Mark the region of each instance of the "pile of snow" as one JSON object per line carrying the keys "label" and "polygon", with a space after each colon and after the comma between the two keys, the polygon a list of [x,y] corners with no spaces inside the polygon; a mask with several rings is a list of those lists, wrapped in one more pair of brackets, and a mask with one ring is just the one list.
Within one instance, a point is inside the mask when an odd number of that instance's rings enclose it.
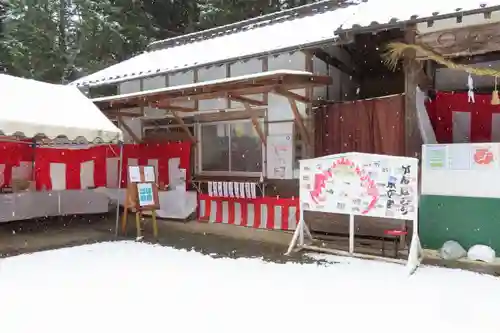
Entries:
{"label": "pile of snow", "polygon": [[496,256],[495,252],[491,247],[484,245],[475,245],[471,247],[467,253],[467,257],[469,260],[480,261],[488,263],[491,263],[495,261]]}
{"label": "pile of snow", "polygon": [[467,256],[467,259],[473,261],[479,261],[487,263],[492,263],[496,260],[496,255],[495,250],[488,246],[479,244],[474,245],[467,251],[457,242],[453,240],[449,240],[444,243],[440,250],[440,255],[442,259],[449,260],[457,260]]}
{"label": "pile of snow", "polygon": [[440,251],[440,255],[442,259],[449,260],[457,260],[466,256],[467,255],[467,251],[457,242],[452,240],[449,240],[444,243]]}
{"label": "pile of snow", "polygon": [[0,260],[0,297],[1,331],[6,333],[29,332],[86,332],[150,332],[167,331],[175,333],[192,332],[288,332],[366,332],[375,333],[401,329],[405,332],[479,332],[483,333],[498,332],[497,307],[500,296],[500,281],[493,277],[462,271],[423,266],[410,278],[404,266],[349,258],[325,257],[331,265],[269,263],[256,259],[217,259],[198,253],[132,242],[117,242],[91,245],[12,257]]}

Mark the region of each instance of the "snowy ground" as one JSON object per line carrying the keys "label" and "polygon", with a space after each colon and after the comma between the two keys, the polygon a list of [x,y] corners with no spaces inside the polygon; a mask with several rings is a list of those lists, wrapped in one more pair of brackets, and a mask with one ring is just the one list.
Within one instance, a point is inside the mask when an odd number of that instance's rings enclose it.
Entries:
{"label": "snowy ground", "polygon": [[132,242],[116,242],[90,245],[18,256],[0,260],[0,330],[5,333],[114,332],[249,332],[414,332],[479,333],[498,332],[498,306],[500,298],[500,279],[463,271],[431,267],[421,267],[413,277],[407,277],[405,266],[344,258],[325,257],[331,264],[324,265],[291,263],[280,264],[251,259],[214,258],[195,252]]}

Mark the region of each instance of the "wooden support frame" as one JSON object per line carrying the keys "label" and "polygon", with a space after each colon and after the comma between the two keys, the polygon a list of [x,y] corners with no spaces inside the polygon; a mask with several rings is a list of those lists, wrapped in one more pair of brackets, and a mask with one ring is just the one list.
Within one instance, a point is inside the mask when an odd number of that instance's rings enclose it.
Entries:
{"label": "wooden support frame", "polygon": [[170,110],[170,111],[175,119],[188,136],[190,140],[193,144],[196,144],[197,142],[196,138],[193,136],[189,130],[189,129],[183,120],[177,113],[177,112],[171,109]]}
{"label": "wooden support frame", "polygon": [[308,147],[311,147],[312,142],[309,134],[301,116],[297,105],[295,100],[292,98],[288,98],[289,103],[294,116],[294,120],[297,126],[300,133],[301,137],[305,142]]}
{"label": "wooden support frame", "polygon": [[331,84],[332,80],[331,77],[319,75],[305,74],[299,74],[282,70],[278,71],[268,72],[246,77],[234,77],[227,81],[213,80],[202,84],[198,83],[185,87],[176,88],[172,87],[168,87],[147,92],[141,92],[112,96],[96,98],[92,100],[102,111],[133,108],[152,105],[161,105],[162,109],[167,107],[160,101],[167,101],[171,104],[178,101],[195,100],[206,100],[218,98],[225,98],[228,94],[244,96],[273,92],[276,87],[281,87],[286,90],[303,89]]}
{"label": "wooden support frame", "polygon": [[144,115],[141,110],[141,113],[130,112],[118,110],[106,110],[103,112],[109,116],[114,116],[121,117],[119,116],[130,117],[140,117],[144,116]]}
{"label": "wooden support frame", "polygon": [[253,105],[261,106],[265,106],[268,104],[264,101],[258,100],[243,96],[239,95],[240,94],[229,93],[227,97],[230,101],[231,100],[242,103],[247,103]]}
{"label": "wooden support frame", "polygon": [[174,111],[185,112],[192,112],[197,111],[197,109],[188,107],[172,105],[167,101],[168,102],[161,102],[149,105],[152,107],[160,109],[165,109]]}
{"label": "wooden support frame", "polygon": [[244,106],[246,111],[247,111],[248,115],[251,119],[253,125],[261,141],[264,146],[267,146],[267,142],[265,134],[260,125],[258,118],[252,109],[250,104],[247,102],[243,102]]}
{"label": "wooden support frame", "polygon": [[300,95],[284,89],[280,87],[278,87],[274,89],[274,92],[277,94],[287,98],[291,98],[295,100],[295,101],[299,101],[303,103],[311,103],[311,99],[305,96]]}
{"label": "wooden support frame", "polygon": [[139,138],[132,130],[123,120],[122,116],[118,116],[118,121],[120,125],[132,138],[135,143],[139,143],[143,140],[141,140]]}

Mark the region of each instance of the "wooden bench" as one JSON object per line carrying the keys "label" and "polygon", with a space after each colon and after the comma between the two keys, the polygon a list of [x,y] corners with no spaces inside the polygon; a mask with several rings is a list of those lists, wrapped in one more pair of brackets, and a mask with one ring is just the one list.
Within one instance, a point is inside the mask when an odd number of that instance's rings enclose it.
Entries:
{"label": "wooden bench", "polygon": [[[385,256],[386,242],[390,242],[394,244],[394,257],[397,257],[401,243],[405,243],[405,241],[408,231],[405,221],[393,219],[366,217],[367,216],[355,216],[355,239],[374,240],[381,241],[381,245],[382,255]],[[329,235],[341,237],[349,237],[349,216],[345,215],[314,212],[305,211],[304,218],[308,224],[312,232],[319,235]]]}

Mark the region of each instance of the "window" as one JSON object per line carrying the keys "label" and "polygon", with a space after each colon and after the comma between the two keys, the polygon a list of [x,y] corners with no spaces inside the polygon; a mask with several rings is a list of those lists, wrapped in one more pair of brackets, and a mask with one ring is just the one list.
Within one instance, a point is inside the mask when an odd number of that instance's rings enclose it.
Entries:
{"label": "window", "polygon": [[200,124],[200,160],[201,172],[261,173],[262,169],[262,143],[250,120],[240,120],[236,121]]}

